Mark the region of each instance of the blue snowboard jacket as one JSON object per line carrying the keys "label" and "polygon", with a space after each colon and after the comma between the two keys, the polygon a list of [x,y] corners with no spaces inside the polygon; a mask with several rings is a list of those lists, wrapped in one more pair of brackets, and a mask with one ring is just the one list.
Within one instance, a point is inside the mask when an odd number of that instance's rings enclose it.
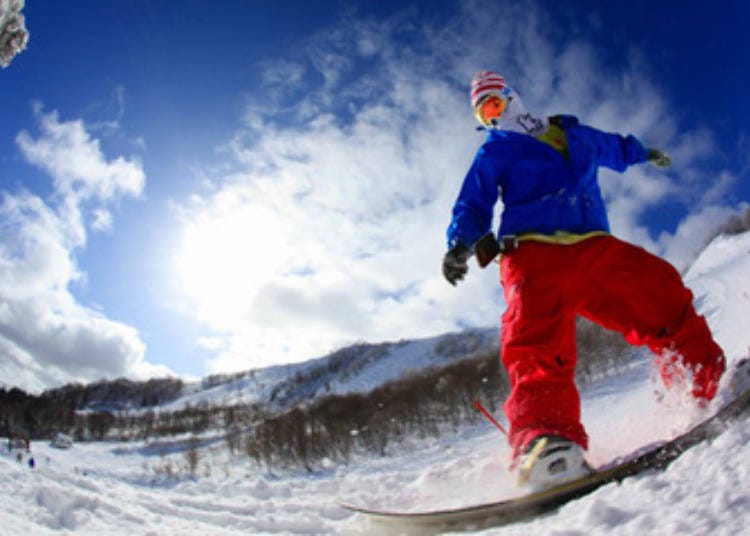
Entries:
{"label": "blue snowboard jacket", "polygon": [[567,156],[546,143],[528,135],[506,130],[490,130],[485,143],[480,147],[468,172],[453,208],[453,219],[447,230],[448,248],[461,244],[471,249],[475,242],[490,230],[495,205],[500,195],[503,207],[498,235],[553,235],[557,233],[584,234],[597,231],[609,232],[609,224],[605,206],[597,179],[597,167],[602,166],[621,172],[631,165],[648,160],[648,150],[634,137],[608,133],[583,125],[574,116],[557,116],[557,124],[564,129],[567,139]]}

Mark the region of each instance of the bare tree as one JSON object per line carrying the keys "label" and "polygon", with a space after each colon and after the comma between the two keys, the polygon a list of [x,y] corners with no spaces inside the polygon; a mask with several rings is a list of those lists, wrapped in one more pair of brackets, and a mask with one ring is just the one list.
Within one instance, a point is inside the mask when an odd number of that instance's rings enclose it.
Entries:
{"label": "bare tree", "polygon": [[190,473],[193,477],[195,477],[197,469],[200,459],[200,454],[198,449],[200,441],[197,437],[191,437],[189,441],[189,446],[185,453],[185,457],[189,467]]}

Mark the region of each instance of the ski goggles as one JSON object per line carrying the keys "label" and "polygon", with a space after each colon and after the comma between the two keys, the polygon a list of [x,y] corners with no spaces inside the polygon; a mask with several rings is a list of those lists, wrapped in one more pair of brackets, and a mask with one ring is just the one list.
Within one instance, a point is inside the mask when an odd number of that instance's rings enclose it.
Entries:
{"label": "ski goggles", "polygon": [[510,101],[509,97],[510,91],[506,87],[502,92],[489,94],[481,99],[477,104],[475,110],[475,114],[480,123],[486,126],[490,126],[496,123],[500,118],[507,108]]}

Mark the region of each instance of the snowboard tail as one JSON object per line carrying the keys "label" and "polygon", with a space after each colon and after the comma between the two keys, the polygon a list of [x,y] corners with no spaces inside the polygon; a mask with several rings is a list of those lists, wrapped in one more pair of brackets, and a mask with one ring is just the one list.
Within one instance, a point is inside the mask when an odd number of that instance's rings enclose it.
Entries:
{"label": "snowboard tail", "polygon": [[419,512],[401,512],[377,510],[347,505],[342,505],[349,510],[366,515],[377,522],[397,526],[402,530],[410,528],[414,531],[427,530],[434,533],[443,530],[475,530],[527,520],[552,511],[571,501],[586,495],[607,484],[620,481],[648,470],[662,470],[689,448],[701,442],[718,436],[730,422],[750,413],[750,388],[714,415],[673,440],[645,447],[623,459],[618,459],[598,469],[591,475],[544,490],[508,500],[454,509]]}

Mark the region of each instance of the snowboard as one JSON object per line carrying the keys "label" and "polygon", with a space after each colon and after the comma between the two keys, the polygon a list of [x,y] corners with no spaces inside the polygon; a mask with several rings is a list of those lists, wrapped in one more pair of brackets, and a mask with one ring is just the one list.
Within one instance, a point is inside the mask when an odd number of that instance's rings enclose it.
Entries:
{"label": "snowboard", "polygon": [[703,441],[716,437],[726,429],[727,424],[750,412],[750,388],[712,416],[673,440],[648,446],[596,469],[592,474],[551,488],[506,500],[453,509],[418,512],[404,512],[370,509],[347,504],[341,505],[347,509],[367,516],[377,523],[388,524],[402,532],[428,532],[477,530],[531,519],[554,511],[566,503],[586,495],[609,483],[622,481],[626,478],[650,470],[662,470],[689,448]]}

